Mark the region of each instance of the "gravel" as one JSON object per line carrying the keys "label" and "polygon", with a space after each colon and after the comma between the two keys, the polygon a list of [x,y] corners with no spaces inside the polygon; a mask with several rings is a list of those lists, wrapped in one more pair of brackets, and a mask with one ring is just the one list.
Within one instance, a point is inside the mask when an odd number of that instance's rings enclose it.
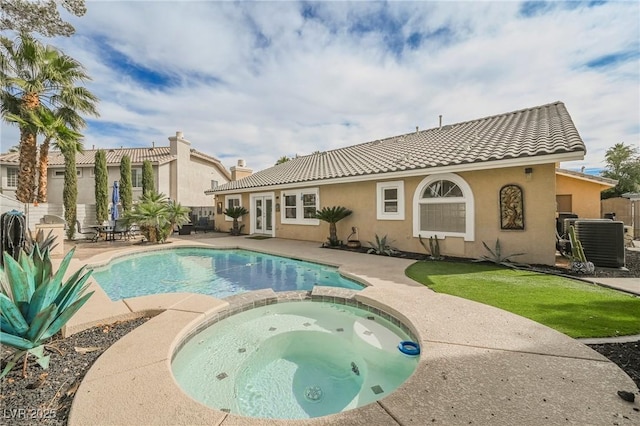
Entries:
{"label": "gravel", "polygon": [[[29,359],[25,379],[22,375],[22,360],[7,376],[0,380],[1,389],[0,404],[3,408],[0,417],[0,424],[23,425],[66,425],[73,398],[83,378],[98,357],[110,346],[133,329],[146,322],[150,318],[140,318],[131,321],[102,325],[75,334],[65,339],[54,339],[47,348],[51,358],[49,368],[45,371],[35,363],[33,356]],[[624,343],[590,344],[589,346],[615,363],[640,387],[640,341]],[[602,270],[595,272],[606,276],[640,277],[640,253],[627,251],[627,272],[623,271]],[[3,369],[11,353],[11,348],[0,346]],[[629,391],[638,395],[638,389],[621,389],[621,391]],[[567,271],[560,268],[561,273]]]}

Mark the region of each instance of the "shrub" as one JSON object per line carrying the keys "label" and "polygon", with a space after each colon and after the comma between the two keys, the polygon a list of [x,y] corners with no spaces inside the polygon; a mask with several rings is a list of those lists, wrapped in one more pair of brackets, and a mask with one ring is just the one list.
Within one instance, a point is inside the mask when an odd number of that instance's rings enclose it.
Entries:
{"label": "shrub", "polygon": [[48,248],[42,252],[37,244],[30,255],[23,251],[17,261],[4,252],[4,267],[0,269],[0,339],[3,345],[10,346],[16,350],[0,376],[4,377],[24,355],[23,377],[26,373],[27,358],[30,354],[35,356],[38,364],[45,369],[49,367],[49,356],[44,354],[45,342],[59,331],[67,322],[86,302],[94,292],[84,294],[88,286],[87,281],[92,271],[84,272],[84,267],[77,271],[63,284],[62,280],[75,250],[75,247],[65,256],[58,270],[54,274]]}

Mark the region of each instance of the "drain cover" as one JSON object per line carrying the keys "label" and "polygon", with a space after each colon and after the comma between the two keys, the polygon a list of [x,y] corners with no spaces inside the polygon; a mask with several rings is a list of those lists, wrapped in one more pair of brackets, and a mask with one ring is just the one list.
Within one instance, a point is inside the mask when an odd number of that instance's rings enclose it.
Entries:
{"label": "drain cover", "polygon": [[312,402],[319,402],[322,397],[322,393],[323,395],[322,389],[318,386],[309,386],[304,391],[306,399]]}

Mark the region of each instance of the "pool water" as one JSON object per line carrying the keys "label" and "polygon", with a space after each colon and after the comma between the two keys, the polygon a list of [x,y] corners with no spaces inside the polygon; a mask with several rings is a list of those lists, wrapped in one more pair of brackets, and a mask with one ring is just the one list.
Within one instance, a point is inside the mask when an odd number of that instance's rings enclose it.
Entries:
{"label": "pool water", "polygon": [[152,253],[143,253],[131,255],[94,269],[93,276],[110,298],[116,300],[159,293],[184,292],[199,293],[221,298],[250,291],[271,288],[275,291],[310,290],[316,285],[340,287],[359,290],[364,286],[341,276],[335,267],[243,250],[225,250],[202,248],[162,249]]}
{"label": "pool water", "polygon": [[397,348],[399,342],[411,339],[406,333],[386,319],[359,308],[333,303],[304,301],[281,303],[252,309],[232,316],[210,326],[190,339],[173,357],[172,368],[174,376],[183,390],[193,398],[210,407],[244,416],[264,418],[296,419],[318,417],[356,408],[386,397],[408,378],[417,366],[418,358],[405,356]]}

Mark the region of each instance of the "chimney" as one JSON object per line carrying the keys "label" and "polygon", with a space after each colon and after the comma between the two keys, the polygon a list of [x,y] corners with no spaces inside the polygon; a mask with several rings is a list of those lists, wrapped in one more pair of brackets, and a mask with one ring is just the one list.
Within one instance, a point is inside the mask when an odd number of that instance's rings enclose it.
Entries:
{"label": "chimney", "polygon": [[246,167],[245,159],[238,159],[237,166],[233,166],[230,168],[231,176],[231,180],[234,181],[239,180],[243,178],[251,175],[253,171],[252,169]]}
{"label": "chimney", "polygon": [[439,128],[443,127],[442,126],[442,115],[439,115]]}
{"label": "chimney", "polygon": [[152,148],[155,148],[155,141],[152,141]]}
{"label": "chimney", "polygon": [[416,126],[416,134],[419,130],[419,126]]}

